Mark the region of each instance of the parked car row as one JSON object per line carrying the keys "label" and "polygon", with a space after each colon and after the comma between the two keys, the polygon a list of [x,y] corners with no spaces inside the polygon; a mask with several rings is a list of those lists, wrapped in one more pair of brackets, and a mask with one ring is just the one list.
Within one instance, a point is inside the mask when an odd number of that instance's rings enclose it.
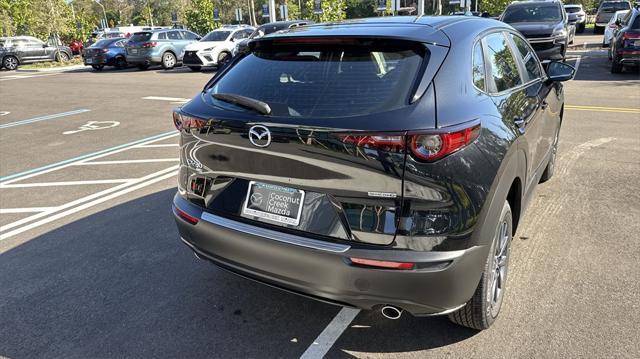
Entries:
{"label": "parked car row", "polygon": [[612,30],[612,35],[609,41],[610,45],[609,53],[609,57],[611,61],[611,73],[620,73],[625,66],[640,66],[640,9],[633,8],[620,18],[616,19],[614,23],[617,27]]}

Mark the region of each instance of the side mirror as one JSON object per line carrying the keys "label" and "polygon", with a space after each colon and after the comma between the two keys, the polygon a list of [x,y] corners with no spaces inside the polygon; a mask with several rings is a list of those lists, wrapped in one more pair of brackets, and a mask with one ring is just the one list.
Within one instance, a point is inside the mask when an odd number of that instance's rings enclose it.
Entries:
{"label": "side mirror", "polygon": [[199,41],[200,39],[201,41],[201,37],[196,37],[195,40]]}
{"label": "side mirror", "polygon": [[547,67],[547,72],[550,81],[558,82],[567,81],[573,79],[575,75],[575,68],[568,64],[560,62],[551,62]]}
{"label": "side mirror", "polygon": [[616,26],[620,26],[621,24],[621,23],[620,19],[616,19],[615,24]]}
{"label": "side mirror", "polygon": [[46,48],[50,45],[46,44],[43,44],[42,47],[44,48]]}

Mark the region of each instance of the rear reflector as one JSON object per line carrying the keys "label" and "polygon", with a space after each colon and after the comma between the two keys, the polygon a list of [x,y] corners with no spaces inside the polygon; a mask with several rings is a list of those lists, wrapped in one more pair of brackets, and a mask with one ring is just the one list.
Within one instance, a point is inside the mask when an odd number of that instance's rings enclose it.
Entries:
{"label": "rear reflector", "polygon": [[193,225],[197,224],[199,220],[196,218],[183,211],[177,207],[174,206],[174,213],[187,222]]}
{"label": "rear reflector", "polygon": [[362,266],[388,269],[409,270],[414,269],[415,265],[414,263],[406,262],[400,262],[386,261],[367,259],[351,257],[350,259],[352,263]]}

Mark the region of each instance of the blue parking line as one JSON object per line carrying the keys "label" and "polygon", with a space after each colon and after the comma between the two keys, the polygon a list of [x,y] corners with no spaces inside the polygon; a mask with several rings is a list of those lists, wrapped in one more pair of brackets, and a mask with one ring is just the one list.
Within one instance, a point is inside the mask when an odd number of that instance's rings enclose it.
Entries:
{"label": "blue parking line", "polygon": [[105,153],[141,143],[163,137],[172,134],[178,133],[174,130],[134,141],[94,152],[85,154],[72,158],[47,165],[29,170],[17,173],[10,175],[0,177],[0,182],[13,179],[22,176],[48,169],[63,165]]}
{"label": "blue parking line", "polygon": [[24,120],[18,121],[0,125],[0,129],[8,128],[26,124],[60,118],[62,117],[69,116],[91,111],[87,109],[80,109],[77,110],[50,115],[42,116]]}

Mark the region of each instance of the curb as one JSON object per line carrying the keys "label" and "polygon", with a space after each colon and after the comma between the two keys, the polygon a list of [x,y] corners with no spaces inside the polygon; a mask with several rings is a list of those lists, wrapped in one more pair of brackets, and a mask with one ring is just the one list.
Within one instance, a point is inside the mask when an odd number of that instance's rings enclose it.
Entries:
{"label": "curb", "polygon": [[43,72],[45,73],[48,72],[59,72],[74,71],[88,68],[84,65],[74,65],[72,66],[56,67],[52,68],[32,69],[22,69],[18,68],[18,69],[14,71],[18,72],[37,73]]}
{"label": "curb", "polygon": [[601,43],[582,43],[584,44],[574,45],[569,45],[567,49],[570,50],[590,49],[600,49],[602,48]]}

